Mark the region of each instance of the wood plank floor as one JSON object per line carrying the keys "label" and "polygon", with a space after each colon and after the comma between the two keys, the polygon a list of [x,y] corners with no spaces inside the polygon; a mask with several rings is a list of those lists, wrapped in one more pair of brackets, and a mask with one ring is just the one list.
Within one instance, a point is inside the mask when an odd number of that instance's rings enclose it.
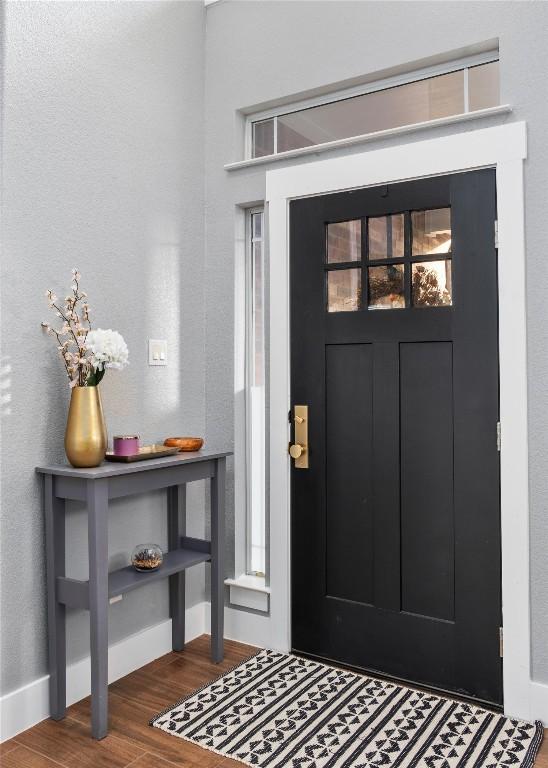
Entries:
{"label": "wood plank floor", "polygon": [[[91,740],[89,725],[90,703],[88,698],[70,707],[64,720],[58,722],[47,720],[0,745],[0,763],[3,768],[122,768],[171,768],[178,766],[185,768],[242,768],[242,763],[221,757],[185,741],[169,735],[147,725],[152,716],[243,660],[255,651],[253,647],[226,640],[224,663],[214,665],[209,659],[209,637],[205,635],[187,644],[182,653],[170,653],[112,684],[109,688],[109,735],[99,742]],[[547,735],[536,763],[536,768],[548,768],[548,739]]]}

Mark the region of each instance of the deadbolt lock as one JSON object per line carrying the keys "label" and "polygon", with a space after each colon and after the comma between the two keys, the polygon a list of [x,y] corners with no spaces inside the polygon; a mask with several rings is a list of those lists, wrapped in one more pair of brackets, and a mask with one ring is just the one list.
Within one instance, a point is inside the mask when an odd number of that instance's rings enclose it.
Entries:
{"label": "deadbolt lock", "polygon": [[309,469],[308,450],[308,405],[295,405],[293,410],[294,432],[294,443],[289,445],[289,453],[294,462],[295,469]]}

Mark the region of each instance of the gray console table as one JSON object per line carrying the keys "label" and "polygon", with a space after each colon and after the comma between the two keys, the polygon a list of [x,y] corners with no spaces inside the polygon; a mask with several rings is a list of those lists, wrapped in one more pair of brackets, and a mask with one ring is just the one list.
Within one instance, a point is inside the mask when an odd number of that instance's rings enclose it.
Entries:
{"label": "gray console table", "polygon": [[[52,719],[63,719],[66,708],[66,649],[65,608],[70,607],[90,610],[91,692],[92,736],[97,739],[104,738],[108,728],[108,608],[110,599],[157,580],[169,577],[170,612],[172,619],[172,650],[182,650],[184,646],[185,614],[185,569],[199,563],[211,561],[211,653],[214,663],[223,660],[224,570],[223,566],[226,458],[231,452],[206,450],[132,463],[105,463],[96,468],[78,469],[65,465],[38,467],[37,471],[44,476],[46,532],[48,615],[48,639],[50,671],[50,707]],[[108,573],[108,500],[163,488],[167,489],[168,549],[161,567],[152,573],[138,573],[131,565]],[[88,514],[89,581],[71,579],[65,575],[65,503],[67,499],[85,501]],[[186,537],[186,483],[209,478],[211,482],[211,541]]]}

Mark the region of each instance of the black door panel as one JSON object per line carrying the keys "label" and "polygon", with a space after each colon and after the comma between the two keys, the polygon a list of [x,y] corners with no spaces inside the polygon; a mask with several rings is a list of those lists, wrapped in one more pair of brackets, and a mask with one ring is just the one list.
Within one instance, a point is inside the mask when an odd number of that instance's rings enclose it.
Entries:
{"label": "black door panel", "polygon": [[290,210],[291,290],[291,372],[292,403],[309,405],[309,469],[292,469],[292,645],[295,650],[500,704],[502,700],[502,681],[497,632],[501,622],[500,569],[499,463],[496,441],[498,410],[497,280],[494,235],[496,204],[494,171],[486,170],[294,201]]}

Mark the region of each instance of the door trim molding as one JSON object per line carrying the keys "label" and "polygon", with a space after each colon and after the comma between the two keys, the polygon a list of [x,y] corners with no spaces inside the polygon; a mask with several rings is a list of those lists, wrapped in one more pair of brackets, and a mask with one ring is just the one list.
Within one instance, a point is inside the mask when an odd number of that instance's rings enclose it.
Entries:
{"label": "door trim molding", "polygon": [[[523,163],[527,156],[526,123],[514,123],[410,143],[268,171],[266,175],[266,198],[268,214],[270,306],[270,382],[269,386],[270,440],[270,524],[271,646],[284,651],[290,649],[290,487],[287,448],[289,436],[287,415],[290,404],[289,241],[289,202],[296,198],[490,167],[496,167],[498,220],[500,411],[502,429],[501,488],[502,593],[505,646],[503,664],[504,707],[507,715],[529,719],[538,716],[531,698],[530,647],[528,444],[527,411],[526,306]],[[492,436],[496,440],[496,424]]]}

